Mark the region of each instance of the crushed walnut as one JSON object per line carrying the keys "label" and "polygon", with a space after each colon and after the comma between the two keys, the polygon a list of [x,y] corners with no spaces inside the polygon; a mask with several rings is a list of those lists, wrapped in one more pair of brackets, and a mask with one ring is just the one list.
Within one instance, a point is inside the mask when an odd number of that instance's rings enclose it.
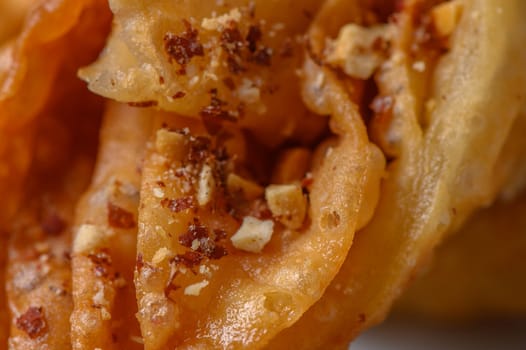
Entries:
{"label": "crushed walnut", "polygon": [[386,51],[393,36],[393,26],[388,24],[384,25],[377,25],[366,28],[355,24],[348,24],[341,29],[337,38],[330,46],[326,59],[327,63],[334,65],[343,69],[345,73],[352,77],[364,80],[370,78],[375,71],[386,58]]}
{"label": "crushed walnut", "polygon": [[199,296],[201,292],[201,290],[207,286],[208,286],[209,282],[207,280],[203,280],[203,281],[187,286],[184,290],[184,294],[186,295],[195,296]]}
{"label": "crushed walnut", "polygon": [[105,232],[100,228],[94,225],[89,224],[85,224],[80,226],[77,232],[73,245],[73,253],[80,254],[84,254],[89,253],[102,246],[106,242],[107,236]]}
{"label": "crushed walnut", "polygon": [[260,220],[254,217],[246,216],[244,218],[241,226],[235,234],[231,237],[231,241],[234,246],[235,247],[241,250],[254,253],[260,253],[268,242],[270,241],[273,233],[274,223],[272,220]]}
{"label": "crushed walnut", "polygon": [[265,195],[269,208],[272,213],[272,215],[284,225],[291,229],[297,229],[301,227],[305,219],[307,207],[307,201],[303,193],[302,187],[298,184],[286,184],[284,185],[271,185],[266,188]]}

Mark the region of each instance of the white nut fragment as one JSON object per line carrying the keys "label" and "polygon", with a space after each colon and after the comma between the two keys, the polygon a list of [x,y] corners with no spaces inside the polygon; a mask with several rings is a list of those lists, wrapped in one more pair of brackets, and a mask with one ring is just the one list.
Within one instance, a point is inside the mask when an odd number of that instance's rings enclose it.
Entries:
{"label": "white nut fragment", "polygon": [[170,259],[175,255],[172,251],[165,247],[161,247],[163,248],[158,249],[154,255],[152,259],[152,263],[157,266],[164,261],[168,259]]}
{"label": "white nut fragment", "polygon": [[171,158],[177,160],[182,160],[187,153],[188,149],[188,144],[185,136],[178,132],[172,131],[162,128],[157,131],[156,136],[155,142],[156,150],[163,155]]}
{"label": "white nut fragment", "polygon": [[238,22],[241,20],[241,13],[238,8],[233,8],[230,12],[220,16],[216,17],[208,18],[204,18],[201,23],[202,27],[207,30],[221,30],[228,25],[231,21]]}
{"label": "white nut fragment", "polygon": [[201,291],[201,290],[207,286],[208,286],[209,282],[206,280],[187,286],[184,291],[184,295],[199,296]]}
{"label": "white nut fragment", "polygon": [[235,234],[231,238],[232,244],[238,249],[254,253],[260,253],[268,242],[270,241],[273,233],[274,223],[272,220],[260,220],[254,217],[248,216],[243,219],[243,223]]}
{"label": "white nut fragment", "polygon": [[111,314],[106,308],[102,307],[100,310],[101,315],[101,319],[106,321],[112,319]]}
{"label": "white nut fragment", "polygon": [[78,254],[84,254],[89,253],[101,247],[106,243],[107,237],[104,231],[100,228],[94,225],[89,224],[85,224],[80,226],[77,232],[73,245],[73,253]]}
{"label": "white nut fragment", "polygon": [[291,229],[297,229],[301,227],[305,219],[307,208],[307,201],[299,184],[289,184],[285,185],[271,185],[266,188],[265,195],[269,208],[272,213],[282,224]]}
{"label": "white nut fragment", "polygon": [[256,199],[262,195],[264,191],[262,187],[251,181],[245,179],[233,173],[230,173],[227,178],[227,189],[230,194],[242,194],[246,200],[251,200]]}
{"label": "white nut fragment", "polygon": [[212,168],[209,165],[205,164],[202,169],[199,175],[197,198],[198,203],[200,206],[204,206],[210,202],[213,196],[214,191],[216,184],[214,177]]}
{"label": "white nut fragment", "polygon": [[462,12],[463,8],[461,3],[457,0],[453,0],[438,5],[434,7],[431,11],[431,15],[432,21],[436,34],[440,37],[446,37],[451,35],[455,29],[460,19]]}
{"label": "white nut fragment", "polygon": [[327,62],[340,67],[350,76],[361,79],[368,79],[385,59],[382,51],[375,47],[378,42],[383,41],[387,42],[391,40],[393,28],[391,25],[378,25],[365,28],[354,24],[348,24],[341,29],[337,38],[333,44],[333,50],[327,55]]}

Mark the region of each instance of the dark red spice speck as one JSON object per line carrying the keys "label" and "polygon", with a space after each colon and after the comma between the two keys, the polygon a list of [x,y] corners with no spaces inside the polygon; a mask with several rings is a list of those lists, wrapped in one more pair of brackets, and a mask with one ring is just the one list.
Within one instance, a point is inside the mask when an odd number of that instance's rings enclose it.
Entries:
{"label": "dark red spice speck", "polygon": [[61,233],[65,228],[66,227],[66,223],[64,221],[59,215],[55,213],[48,214],[50,215],[45,216],[41,223],[41,227],[44,233],[48,234],[49,235],[57,235]]}
{"label": "dark red spice speck", "polygon": [[161,201],[161,205],[166,208],[170,210],[171,212],[176,213],[189,209],[194,208],[195,205],[193,197],[189,196],[185,197],[175,199],[171,199],[165,198]]}
{"label": "dark red spice speck", "polygon": [[221,32],[221,36],[220,38],[223,49],[230,55],[235,55],[239,54],[242,47],[244,43],[241,33],[237,27],[236,22],[231,21],[227,27]]}
{"label": "dark red spice speck", "polygon": [[149,101],[133,102],[129,102],[128,105],[134,107],[139,107],[143,108],[157,106],[159,102],[151,100]]}
{"label": "dark red spice speck", "polygon": [[136,222],[133,213],[130,212],[110,202],[109,201],[107,205],[108,211],[108,222],[111,227],[123,229],[131,229],[136,227]]}
{"label": "dark red spice speck", "polygon": [[263,48],[254,53],[253,58],[252,56],[253,61],[259,65],[265,66],[269,66],[271,65],[272,51],[270,48]]}
{"label": "dark red spice speck", "polygon": [[172,97],[174,99],[178,99],[182,98],[186,96],[186,93],[183,91],[179,91],[175,93]]}
{"label": "dark red spice speck", "polygon": [[164,41],[164,47],[167,54],[181,66],[181,69],[179,73],[184,74],[186,64],[188,64],[194,56],[204,56],[204,50],[202,45],[198,40],[198,31],[192,28],[191,24],[187,20],[182,20],[186,29],[182,34],[176,35],[170,32],[166,33],[163,39]]}
{"label": "dark red spice speck", "polygon": [[16,319],[16,327],[23,331],[32,339],[34,339],[44,334],[47,328],[47,325],[42,307],[32,307],[27,308],[27,311]]}
{"label": "dark red spice speck", "polygon": [[188,154],[188,161],[196,163],[202,162],[208,158],[210,154],[211,140],[207,137],[202,136],[198,136],[193,138],[191,143],[190,150]]}
{"label": "dark red spice speck", "polygon": [[203,255],[197,252],[193,251],[188,251],[183,254],[180,254],[175,256],[172,261],[177,264],[181,264],[189,268],[199,265],[203,258]]}
{"label": "dark red spice speck", "polygon": [[110,255],[107,250],[103,250],[93,254],[89,254],[88,257],[92,262],[95,265],[94,268],[95,275],[98,277],[108,277],[110,271],[108,271],[112,264],[112,260]]}
{"label": "dark red spice speck", "polygon": [[246,69],[240,62],[241,60],[239,56],[235,56],[231,55],[227,57],[227,66],[230,72],[234,74],[238,74],[246,71]]}
{"label": "dark red spice speck", "polygon": [[137,256],[136,266],[137,272],[141,273],[140,272],[144,266],[144,262],[142,253],[139,253]]}
{"label": "dark red spice speck", "polygon": [[202,108],[200,114],[204,121],[211,122],[219,122],[223,120],[226,120],[234,122],[237,120],[236,116],[231,112],[223,108],[228,104],[226,102],[218,98],[217,94],[217,89],[211,89],[210,92],[211,97],[211,101],[209,105]]}
{"label": "dark red spice speck", "polygon": [[203,225],[201,225],[197,219],[194,219],[194,222],[188,226],[186,233],[179,236],[179,243],[186,247],[191,247],[192,243],[195,239],[199,239],[208,238],[209,234],[207,227]]}
{"label": "dark red spice speck", "polygon": [[236,87],[234,82],[232,78],[231,77],[227,77],[223,79],[223,84],[230,90],[234,90]]}
{"label": "dark red spice speck", "polygon": [[261,30],[258,26],[254,25],[250,25],[248,33],[246,37],[246,41],[248,42],[248,47],[251,52],[255,52],[257,48],[257,42],[261,39],[262,35]]}
{"label": "dark red spice speck", "polygon": [[214,237],[214,241],[216,241],[216,242],[225,238],[226,238],[227,234],[225,230],[221,229],[214,229],[213,231]]}

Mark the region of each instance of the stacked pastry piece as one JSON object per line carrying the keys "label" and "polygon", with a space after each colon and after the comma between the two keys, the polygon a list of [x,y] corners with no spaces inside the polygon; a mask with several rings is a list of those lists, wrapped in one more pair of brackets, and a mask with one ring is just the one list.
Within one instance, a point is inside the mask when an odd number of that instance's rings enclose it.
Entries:
{"label": "stacked pastry piece", "polygon": [[446,235],[457,230],[474,211],[490,204],[501,194],[509,199],[519,193],[523,180],[526,73],[521,68],[526,56],[524,46],[526,4],[518,0],[410,1],[233,1],[38,0],[17,37],[3,46],[0,61],[0,171],[2,251],[1,345],[14,349],[44,348],[63,349],[169,349],[304,348],[345,347],[360,331],[381,321],[409,281],[430,258],[434,248]]}

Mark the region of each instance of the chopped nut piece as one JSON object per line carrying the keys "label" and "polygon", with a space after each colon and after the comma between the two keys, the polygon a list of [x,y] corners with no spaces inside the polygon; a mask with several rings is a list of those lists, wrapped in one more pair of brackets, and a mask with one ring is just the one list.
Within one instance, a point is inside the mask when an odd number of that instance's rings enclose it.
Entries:
{"label": "chopped nut piece", "polygon": [[216,17],[208,18],[204,18],[201,23],[202,27],[207,30],[220,30],[227,26],[231,21],[238,22],[241,20],[241,13],[238,8],[233,8],[230,12],[220,16]]}
{"label": "chopped nut piece", "polygon": [[210,202],[212,198],[216,184],[213,174],[212,168],[209,165],[205,164],[200,172],[199,179],[197,197],[198,204],[201,206],[204,206]]}
{"label": "chopped nut piece", "polygon": [[85,224],[80,226],[77,232],[73,245],[73,253],[82,254],[89,253],[102,246],[103,246],[106,241],[107,237],[104,231],[97,226],[88,224]]}
{"label": "chopped nut piece", "polygon": [[263,221],[253,217],[248,216],[243,219],[243,223],[236,233],[231,238],[232,244],[238,249],[254,253],[260,253],[264,247],[270,240],[272,236],[274,223],[272,220],[265,220]]}
{"label": "chopped nut piece", "polygon": [[287,185],[271,185],[266,188],[265,195],[268,205],[274,217],[276,217],[282,224],[291,229],[297,229],[301,227],[305,218],[307,207],[307,202],[305,197],[299,184],[291,184]]}
{"label": "chopped nut piece", "polygon": [[368,79],[384,60],[385,54],[382,50],[382,45],[376,44],[379,42],[390,42],[392,35],[392,25],[378,25],[366,28],[353,24],[348,24],[341,29],[337,38],[334,42],[333,50],[327,55],[327,62],[340,67],[350,76],[361,79]]}
{"label": "chopped nut piece", "polygon": [[186,155],[188,151],[188,144],[185,136],[180,133],[174,131],[170,131],[164,128],[158,130],[156,134],[156,148],[158,152],[172,159],[178,160],[182,160]]}
{"label": "chopped nut piece", "polygon": [[101,319],[104,320],[110,320],[111,318],[111,314],[106,308],[102,307],[100,310],[101,315]]}
{"label": "chopped nut piece", "polygon": [[260,90],[251,80],[244,78],[241,84],[237,90],[238,95],[240,100],[247,104],[251,104],[259,102],[261,97],[260,94]]}
{"label": "chopped nut piece", "polygon": [[227,189],[230,194],[236,194],[240,193],[248,200],[252,200],[257,198],[261,196],[264,191],[262,187],[251,181],[245,179],[233,173],[230,173],[227,178]]}
{"label": "chopped nut piece", "polygon": [[165,247],[162,247],[155,253],[152,259],[152,263],[157,266],[158,265],[162,262],[168,259],[172,259],[175,255],[172,251]]}
{"label": "chopped nut piece", "polygon": [[160,198],[161,199],[165,197],[165,193],[164,190],[158,187],[155,187],[153,190],[153,194],[156,198]]}
{"label": "chopped nut piece", "polygon": [[199,296],[202,289],[206,287],[209,283],[207,280],[206,280],[187,286],[184,291],[184,295]]}
{"label": "chopped nut piece", "polygon": [[438,5],[434,7],[431,11],[431,16],[433,24],[436,34],[440,37],[446,37],[451,35],[455,29],[460,19],[463,10],[462,5],[458,0],[453,0]]}

